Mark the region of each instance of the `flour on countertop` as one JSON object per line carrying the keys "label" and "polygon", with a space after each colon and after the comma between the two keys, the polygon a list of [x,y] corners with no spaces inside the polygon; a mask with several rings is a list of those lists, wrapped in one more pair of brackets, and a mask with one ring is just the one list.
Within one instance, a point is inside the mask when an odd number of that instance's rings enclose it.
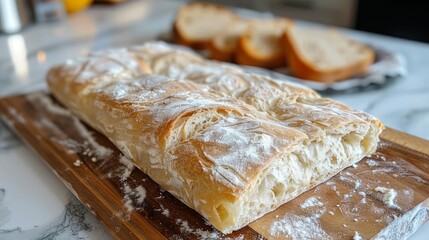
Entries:
{"label": "flour on countertop", "polygon": [[193,234],[197,236],[197,239],[206,240],[212,240],[219,239],[220,237],[220,235],[216,232],[211,232],[206,230],[200,229],[193,229],[191,228],[186,220],[178,219],[176,220],[176,224],[180,226],[180,229],[181,233],[186,234]]}
{"label": "flour on countertop", "polygon": [[391,208],[395,208],[394,207],[398,208],[394,201],[397,195],[397,193],[394,189],[382,187],[376,187],[375,190],[376,191],[384,194],[382,199],[384,204]]}
{"label": "flour on countertop", "polygon": [[348,200],[351,196],[351,194],[344,194],[343,196],[343,200]]}
{"label": "flour on countertop", "polygon": [[73,165],[77,167],[81,166],[82,162],[78,159],[72,164],[75,164]]}
{"label": "flour on countertop", "polygon": [[55,114],[65,116],[73,116],[70,111],[54,103],[51,98],[46,95],[46,94],[41,93],[39,94],[35,94],[29,95],[27,96],[28,100],[33,101],[39,101],[44,106],[45,106],[48,111]]}
{"label": "flour on countertop", "polygon": [[360,180],[356,180],[355,183],[355,184],[354,188],[357,189],[361,186],[361,181]]}
{"label": "flour on countertop", "polygon": [[321,202],[315,197],[311,197],[309,198],[308,198],[300,205],[301,209],[304,209],[312,207],[318,206],[320,207],[325,205]]}
{"label": "flour on countertop", "polygon": [[[224,239],[226,240],[244,240],[244,238],[245,240],[244,235],[239,235],[238,237],[232,238],[228,237]],[[257,239],[259,240],[259,238]]]}
{"label": "flour on countertop", "polygon": [[123,166],[120,170],[121,172],[120,177],[121,181],[125,181],[131,174],[135,167],[131,160],[124,155],[121,155],[119,159],[119,164],[120,162]]}
{"label": "flour on countertop", "polygon": [[[147,195],[147,192],[145,188],[141,185],[138,186],[134,188],[131,187],[127,182],[121,181],[122,185],[121,188],[123,192],[123,199],[124,205],[128,213],[135,210],[135,209],[139,209],[143,203]],[[125,216],[129,218],[129,214]],[[110,178],[114,176],[108,176]]]}
{"label": "flour on countertop", "polygon": [[[161,203],[160,205],[160,209],[155,209],[155,211],[161,211],[161,215],[162,214],[167,217],[171,216],[170,215],[170,213],[169,209],[165,208]],[[207,226],[211,226],[210,224]]]}
{"label": "flour on countertop", "polygon": [[359,232],[355,231],[355,233],[353,237],[353,240],[362,240],[364,239],[360,236]]}
{"label": "flour on countertop", "polygon": [[124,205],[129,213],[135,209],[133,205],[133,200],[132,202],[131,196],[135,194],[134,193],[128,184],[129,183],[124,183],[122,189],[124,193]]}
{"label": "flour on countertop", "polygon": [[96,141],[93,136],[93,133],[88,130],[78,118],[74,117],[73,120],[74,123],[76,128],[81,135],[85,138],[87,142],[93,149],[90,153],[91,155],[93,154],[97,157],[101,158],[102,159],[110,156],[113,152],[113,150],[109,148],[103,146],[96,142]]}
{"label": "flour on countertop", "polygon": [[131,212],[135,210],[135,208],[134,208],[132,200],[129,195],[125,195],[124,198],[124,206],[126,207],[127,211],[127,212]]}
{"label": "flour on countertop", "polygon": [[375,160],[369,159],[371,160],[367,160],[366,162],[368,166],[372,167],[373,166],[377,166],[378,164]]}
{"label": "flour on countertop", "polygon": [[74,154],[79,153],[82,149],[83,145],[79,143],[72,139],[66,139],[64,140],[60,140],[57,142],[66,148],[67,148],[67,153],[70,154]]}
{"label": "flour on countertop", "polygon": [[171,216],[170,215],[170,213],[169,209],[163,209],[162,212],[163,215],[167,217]]}
{"label": "flour on countertop", "polygon": [[[87,148],[84,152],[85,155],[92,156],[94,155],[99,158],[103,159],[110,156],[113,152],[113,150],[103,146],[96,142],[93,136],[93,133],[88,130],[80,120],[69,111],[54,103],[53,100],[44,94],[34,94],[27,97],[30,101],[39,101],[51,113],[68,117],[72,119],[75,126],[80,135],[85,138],[85,142],[82,144],[78,143],[82,148],[86,147]],[[92,149],[88,149],[88,145],[92,147]]]}
{"label": "flour on countertop", "polygon": [[24,117],[19,113],[18,113],[16,109],[11,107],[8,107],[7,109],[10,114],[16,119],[17,119],[19,123],[23,124],[27,122],[26,121]]}
{"label": "flour on countertop", "polygon": [[274,221],[271,225],[269,234],[272,236],[288,236],[293,239],[332,239],[322,228],[320,224],[320,220],[321,214],[314,214],[311,216],[301,216],[286,214],[282,219]]}
{"label": "flour on countertop", "polygon": [[339,177],[340,180],[354,185],[354,189],[358,189],[361,185],[361,181],[357,179],[354,179],[355,177],[356,176],[352,177],[354,175],[348,172],[346,172],[346,175],[349,175],[347,176],[343,176],[341,172],[341,175]]}
{"label": "flour on countertop", "polygon": [[380,208],[374,205],[372,205],[371,210],[373,212],[376,214],[380,215],[384,213],[386,211],[382,208]]}
{"label": "flour on countertop", "polygon": [[138,204],[142,204],[145,198],[147,193],[145,188],[144,187],[140,185],[141,186],[136,187],[135,190],[135,194],[137,198],[137,202]]}

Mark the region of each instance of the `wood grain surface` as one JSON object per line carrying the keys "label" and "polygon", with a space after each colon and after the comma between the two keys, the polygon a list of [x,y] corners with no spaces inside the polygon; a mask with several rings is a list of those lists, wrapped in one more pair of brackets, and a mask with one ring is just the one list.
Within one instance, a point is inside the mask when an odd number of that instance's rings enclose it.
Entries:
{"label": "wood grain surface", "polygon": [[[384,131],[377,153],[370,157],[363,159],[357,166],[346,169],[328,181],[312,189],[245,227],[228,235],[224,235],[212,227],[204,218],[162,189],[139,169],[134,169],[129,177],[124,179],[120,172],[125,169],[120,161],[121,153],[107,138],[81,123],[64,109],[46,92],[38,92],[25,95],[9,97],[0,100],[0,117],[36,152],[82,203],[86,205],[108,229],[113,237],[120,239],[311,239],[352,239],[357,233],[364,239],[400,239],[408,237],[414,232],[428,219],[429,195],[429,142],[389,128]],[[393,206],[387,206],[384,202],[384,194],[375,190],[378,186],[392,189],[397,193]],[[113,151],[108,157],[100,158],[90,153],[95,150],[91,140]],[[134,191],[140,186],[145,190],[146,195],[143,201],[139,204],[139,195]],[[82,134],[82,126],[87,129],[87,134]],[[77,167],[76,160],[83,162]]]}

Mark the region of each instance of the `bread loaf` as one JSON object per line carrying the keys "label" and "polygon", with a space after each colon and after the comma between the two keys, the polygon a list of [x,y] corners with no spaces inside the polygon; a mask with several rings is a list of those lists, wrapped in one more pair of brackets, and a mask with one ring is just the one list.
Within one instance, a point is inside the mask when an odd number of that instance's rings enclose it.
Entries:
{"label": "bread loaf", "polygon": [[139,168],[165,189],[209,220],[216,228],[225,233],[238,229],[327,179],[375,151],[380,133],[383,127],[380,121],[365,113],[353,110],[346,106],[329,99],[322,98],[312,90],[258,75],[247,74],[237,66],[208,61],[188,52],[177,50],[163,43],[148,43],[141,46],[98,52],[53,68],[47,75],[48,85],[55,97],[81,119],[109,138]]}
{"label": "bread loaf", "polygon": [[238,46],[238,42],[241,36],[246,30],[248,27],[249,22],[245,20],[236,20],[229,23],[227,27],[220,32],[214,37],[210,43],[210,57],[213,59],[222,61],[233,62],[235,58],[235,54],[237,50]]}
{"label": "bread loaf", "polygon": [[238,17],[227,8],[220,5],[205,3],[190,3],[180,8],[175,19],[173,26],[173,31],[175,35],[175,39],[177,43],[195,48],[205,48],[209,47],[210,41],[232,21],[236,20]]}
{"label": "bread loaf", "polygon": [[362,44],[352,40],[341,34],[333,30],[322,30],[302,28],[297,26],[292,26],[285,31],[284,40],[284,50],[288,64],[293,74],[300,78],[311,80],[326,82],[332,82],[346,79],[360,73],[364,73],[369,67],[373,63],[375,55],[373,50]]}
{"label": "bread loaf", "polygon": [[235,61],[239,64],[268,68],[273,68],[280,67],[285,65],[284,51],[282,39],[286,29],[292,25],[292,20],[281,18],[275,19],[268,19],[252,20],[247,29],[240,37]]}

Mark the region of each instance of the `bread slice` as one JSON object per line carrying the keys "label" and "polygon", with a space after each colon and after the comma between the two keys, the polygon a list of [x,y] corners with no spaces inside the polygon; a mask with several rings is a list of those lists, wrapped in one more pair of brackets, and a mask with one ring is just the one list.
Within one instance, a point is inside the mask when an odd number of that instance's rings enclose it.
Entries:
{"label": "bread slice", "polygon": [[373,62],[375,57],[374,51],[370,48],[362,44],[348,38],[342,34],[332,30],[327,30],[311,29],[294,26],[287,29],[284,35],[284,49],[288,64],[294,75],[300,78],[317,81],[328,82],[332,82],[345,79],[357,74],[364,73]]}
{"label": "bread slice", "polygon": [[179,9],[174,22],[173,29],[177,43],[195,48],[204,48],[208,47],[211,40],[215,36],[222,30],[232,21],[239,17],[225,7],[219,5],[207,3],[190,3]]}
{"label": "bread slice", "polygon": [[292,25],[292,20],[282,18],[273,19],[252,20],[247,30],[240,38],[237,50],[236,61],[238,64],[254,66],[266,68],[274,68],[286,65],[285,64],[284,53],[282,38],[286,29]]}
{"label": "bread slice", "polygon": [[230,22],[226,28],[215,36],[210,43],[210,50],[211,58],[217,60],[230,62],[234,61],[236,51],[238,46],[238,42],[241,36],[246,30],[248,27],[249,22],[245,20],[239,20]]}
{"label": "bread slice", "polygon": [[352,109],[333,100],[322,98],[312,90],[260,76],[245,73],[239,67],[205,60],[189,52],[179,51],[160,43],[149,43],[142,46],[101,52],[82,59],[72,61],[52,69],[47,76],[48,84],[55,97],[75,114],[110,139],[139,168],[165,189],[209,220],[216,228],[225,233],[238,229],[311,188],[375,151],[379,135],[383,127],[380,121],[369,115]]}

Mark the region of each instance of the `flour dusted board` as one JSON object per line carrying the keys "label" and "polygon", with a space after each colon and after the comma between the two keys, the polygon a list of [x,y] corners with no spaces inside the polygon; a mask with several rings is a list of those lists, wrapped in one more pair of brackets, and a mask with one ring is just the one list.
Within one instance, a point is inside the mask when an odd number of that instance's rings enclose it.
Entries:
{"label": "flour dusted board", "polygon": [[164,191],[140,170],[134,168],[107,139],[89,128],[60,106],[46,93],[40,92],[0,100],[0,116],[22,139],[38,153],[66,185],[103,223],[114,237],[121,239],[137,239],[141,238],[154,239],[217,239],[221,238],[238,239],[286,239],[291,238],[330,239],[351,239],[359,234],[363,239],[378,238],[393,239],[407,237],[415,231],[428,219],[429,193],[429,142],[389,129],[382,134],[382,141],[376,154],[360,162],[357,166],[346,169],[325,183],[318,186],[240,230],[226,236],[215,230],[198,214]]}

